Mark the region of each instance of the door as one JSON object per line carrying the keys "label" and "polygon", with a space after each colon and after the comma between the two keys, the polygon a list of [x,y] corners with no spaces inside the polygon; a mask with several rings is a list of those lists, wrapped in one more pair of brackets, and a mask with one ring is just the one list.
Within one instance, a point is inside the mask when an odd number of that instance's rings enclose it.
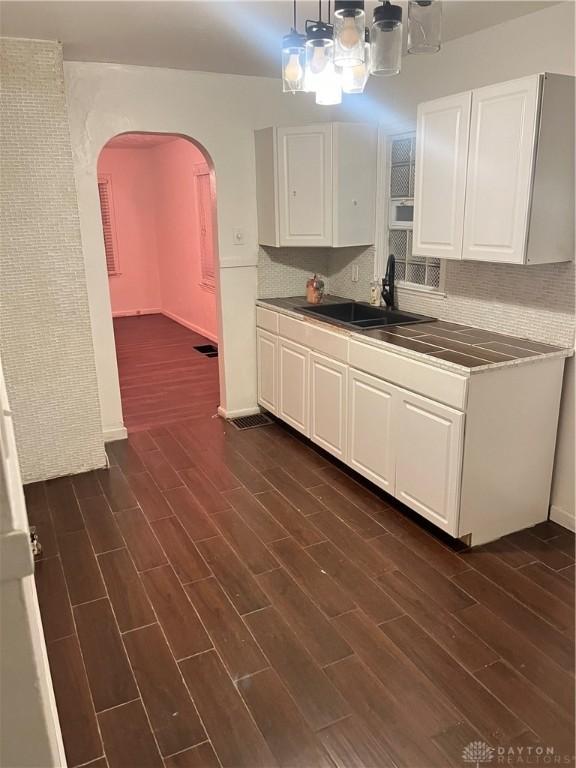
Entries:
{"label": "door", "polygon": [[466,191],[466,206],[464,224],[464,258],[486,261],[524,264],[527,238],[533,167],[535,152],[540,83],[540,76],[537,75],[473,91],[469,157]]}
{"label": "door", "polygon": [[461,469],[462,462],[464,414],[448,407],[403,390],[399,390],[395,405],[396,477],[395,497],[453,536],[457,536]]}
{"label": "door", "polygon": [[354,369],[350,367],[348,392],[349,396],[348,441],[349,465],[358,472],[387,492],[394,494],[394,475],[395,459],[393,425],[393,404],[398,389],[386,382]]}
{"label": "door", "polygon": [[310,436],[313,441],[342,461],[346,461],[347,398],[346,394],[347,386],[347,366],[316,353],[310,353]]}
{"label": "door", "polygon": [[277,337],[261,329],[257,329],[257,349],[258,371],[258,403],[267,410],[275,414],[277,409],[277,376],[278,372],[277,357]]}
{"label": "door", "polygon": [[470,119],[471,92],[464,93],[422,104],[418,106],[416,151],[413,238],[413,255],[456,259],[462,258],[462,246],[467,159]]}
{"label": "door", "polygon": [[280,246],[328,246],[332,244],[332,132],[331,125],[325,125],[285,128],[278,128],[278,150]]}
{"label": "door", "polygon": [[277,414],[290,425],[307,436],[309,436],[308,402],[309,396],[308,384],[309,354],[308,349],[279,337],[278,342],[279,366],[278,404]]}

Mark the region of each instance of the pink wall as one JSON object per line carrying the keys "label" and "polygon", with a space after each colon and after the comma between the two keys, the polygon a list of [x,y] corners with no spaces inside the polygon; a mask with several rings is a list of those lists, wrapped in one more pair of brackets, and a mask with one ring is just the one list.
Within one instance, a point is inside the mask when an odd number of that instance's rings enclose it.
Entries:
{"label": "pink wall", "polygon": [[201,284],[202,277],[201,273],[194,172],[200,166],[206,166],[206,161],[200,150],[186,140],[178,140],[155,148],[153,152],[156,156],[156,176],[158,195],[158,236],[161,247],[159,251],[159,267],[163,310],[168,316],[194,328],[210,338],[217,339],[217,329],[215,293]]}
{"label": "pink wall", "polygon": [[116,237],[118,261],[120,274],[108,278],[113,314],[126,314],[152,310],[159,311],[161,306],[160,281],[158,270],[157,245],[155,168],[148,150],[128,148],[117,149],[105,147],[100,154],[97,174],[110,176],[113,206],[112,216]]}
{"label": "pink wall", "polygon": [[194,176],[194,170],[206,161],[200,150],[188,141],[181,138],[154,144],[151,135],[132,135],[115,138],[102,150],[98,165],[98,173],[111,176],[117,240],[121,275],[109,277],[112,312],[116,315],[158,310],[213,340],[217,340],[216,295],[201,284],[201,274]]}

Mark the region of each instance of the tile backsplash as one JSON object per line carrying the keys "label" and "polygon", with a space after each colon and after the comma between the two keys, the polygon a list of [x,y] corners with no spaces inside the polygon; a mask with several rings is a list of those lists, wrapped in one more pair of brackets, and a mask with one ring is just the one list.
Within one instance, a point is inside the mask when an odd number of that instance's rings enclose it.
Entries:
{"label": "tile backsplash", "polygon": [[[446,262],[445,297],[418,291],[398,291],[398,300],[401,308],[455,322],[562,346],[574,345],[576,272],[574,262],[534,266],[522,266],[467,262]],[[258,270],[258,297],[281,297],[304,294],[306,280],[315,272],[322,276],[330,293],[367,302],[374,269],[374,248],[370,246],[338,249],[260,248]],[[352,282],[352,266],[358,266],[359,278],[357,282]]]}

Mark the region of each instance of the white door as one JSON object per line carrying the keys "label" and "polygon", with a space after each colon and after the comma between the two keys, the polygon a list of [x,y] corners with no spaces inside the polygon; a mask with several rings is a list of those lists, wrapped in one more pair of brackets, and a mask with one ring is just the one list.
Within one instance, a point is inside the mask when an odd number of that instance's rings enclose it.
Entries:
{"label": "white door", "polygon": [[261,329],[257,329],[258,389],[258,403],[267,410],[275,414],[277,409],[277,393],[278,389],[277,384],[278,369],[277,360],[277,337]]}
{"label": "white door", "polygon": [[413,255],[458,259],[462,258],[462,243],[464,212],[464,202],[470,118],[471,92],[467,92],[419,105],[417,123],[413,240]]}
{"label": "white door", "polygon": [[279,369],[278,409],[276,414],[290,425],[307,436],[309,436],[308,402],[309,398],[308,378],[309,364],[309,353],[307,349],[297,344],[278,338]]}
{"label": "white door", "polygon": [[389,493],[394,494],[395,440],[393,429],[393,404],[398,390],[386,382],[354,369],[350,367],[348,393],[349,397],[348,442],[348,464],[365,477]]}
{"label": "white door", "polygon": [[310,353],[310,436],[313,441],[342,461],[346,461],[347,398],[346,394],[347,386],[347,366],[316,353]]}
{"label": "white door", "polygon": [[453,536],[457,536],[461,469],[462,462],[464,414],[417,395],[398,389],[399,395],[395,403],[396,483],[395,496],[408,506]]}
{"label": "white door", "polygon": [[278,150],[280,245],[285,246],[295,245],[302,246],[328,246],[332,244],[332,129],[330,124],[313,126],[278,128]]}
{"label": "white door", "polygon": [[540,77],[537,75],[473,91],[468,172],[467,176],[463,258],[506,263],[524,263],[527,237],[533,165],[535,153]]}

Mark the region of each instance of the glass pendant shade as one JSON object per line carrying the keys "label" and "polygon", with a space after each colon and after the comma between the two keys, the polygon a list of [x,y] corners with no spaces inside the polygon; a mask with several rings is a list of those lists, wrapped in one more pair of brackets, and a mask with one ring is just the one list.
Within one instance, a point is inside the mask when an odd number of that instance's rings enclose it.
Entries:
{"label": "glass pendant shade", "polygon": [[415,54],[428,54],[437,52],[441,49],[442,4],[439,0],[410,0],[408,7],[408,52]]}
{"label": "glass pendant shade", "polygon": [[363,0],[336,0],[334,16],[334,63],[341,68],[355,66],[364,62],[364,39],[365,19],[364,4]]}
{"label": "glass pendant shade", "polygon": [[337,105],[342,102],[342,88],[340,75],[336,70],[332,61],[324,71],[322,77],[318,80],[316,90],[316,96],[315,100],[317,105],[322,105],[326,106]]}
{"label": "glass pendant shade", "polygon": [[305,90],[305,68],[306,64],[305,45],[305,37],[292,30],[291,33],[283,38],[282,65],[283,91],[295,93]]}
{"label": "glass pendant shade", "polygon": [[401,67],[402,41],[402,10],[400,6],[386,2],[381,6],[377,7],[374,11],[374,21],[370,32],[371,50],[371,74],[379,76],[389,76],[399,74]]}
{"label": "glass pendant shade", "polygon": [[365,41],[365,59],[363,63],[352,67],[346,67],[341,69],[341,82],[343,92],[347,94],[354,94],[363,93],[366,84],[370,74],[370,43]]}
{"label": "glass pendant shade", "polygon": [[305,90],[309,92],[316,92],[324,78],[334,71],[334,46],[331,27],[323,22],[314,22],[309,26],[307,22],[307,37],[305,46],[306,52],[305,77]]}

